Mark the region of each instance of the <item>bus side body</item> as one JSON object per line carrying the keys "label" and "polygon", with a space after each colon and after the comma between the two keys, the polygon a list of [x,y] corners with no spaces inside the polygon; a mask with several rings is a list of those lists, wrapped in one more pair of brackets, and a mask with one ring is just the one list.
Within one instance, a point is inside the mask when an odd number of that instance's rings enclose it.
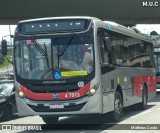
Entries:
{"label": "bus side body", "polygon": [[[109,24],[104,24],[98,23],[97,26],[98,31],[103,32],[104,36],[108,37],[110,38],[111,48],[110,54],[108,55],[103,53],[103,45],[102,47],[102,51],[100,47],[101,44],[97,42],[99,46],[100,55],[101,59],[101,80],[103,100],[103,113],[109,112],[114,110],[115,94],[115,92],[119,92],[121,95],[123,102],[123,107],[125,107],[139,103],[143,102],[142,101],[143,90],[146,89],[147,91],[147,99],[149,100],[155,97],[156,93],[156,74],[154,66],[153,51],[153,44],[147,40],[146,41],[133,36],[132,33],[123,31],[116,31],[116,29]],[[105,56],[108,56],[108,58],[105,63]],[[107,65],[105,67],[105,64],[109,64]]]}

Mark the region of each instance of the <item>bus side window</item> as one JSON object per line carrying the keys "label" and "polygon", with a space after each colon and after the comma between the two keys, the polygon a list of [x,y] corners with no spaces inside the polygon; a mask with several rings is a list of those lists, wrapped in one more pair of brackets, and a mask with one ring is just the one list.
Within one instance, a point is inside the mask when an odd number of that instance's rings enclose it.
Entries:
{"label": "bus side window", "polygon": [[100,53],[101,61],[101,63],[106,64],[108,64],[108,55],[105,45],[104,38],[104,34],[102,33],[98,33],[98,40]]}

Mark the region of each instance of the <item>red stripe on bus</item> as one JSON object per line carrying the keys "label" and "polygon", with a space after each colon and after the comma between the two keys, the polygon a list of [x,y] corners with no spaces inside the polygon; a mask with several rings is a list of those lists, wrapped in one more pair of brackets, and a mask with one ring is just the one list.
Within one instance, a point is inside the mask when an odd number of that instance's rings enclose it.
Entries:
{"label": "red stripe on bus", "polygon": [[[87,84],[78,90],[76,91],[70,92],[66,92],[50,93],[36,93],[29,90],[25,87],[21,85],[21,89],[24,94],[25,94],[27,98],[34,100],[67,100],[76,99],[84,96],[86,92],[88,92],[90,88],[90,83]],[[53,94],[58,94],[58,98],[53,98]]]}
{"label": "red stripe on bus", "polygon": [[135,76],[134,79],[135,79],[134,86],[134,95],[141,95],[142,93],[141,85],[143,88],[144,83],[147,83],[147,86],[148,92],[156,92],[156,83],[157,81],[156,76]]}

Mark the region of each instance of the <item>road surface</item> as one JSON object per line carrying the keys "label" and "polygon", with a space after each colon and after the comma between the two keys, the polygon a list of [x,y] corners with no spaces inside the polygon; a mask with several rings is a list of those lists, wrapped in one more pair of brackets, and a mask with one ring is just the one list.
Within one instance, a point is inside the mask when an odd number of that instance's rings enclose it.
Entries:
{"label": "road surface", "polygon": [[[160,95],[159,93],[153,100],[148,103],[148,108],[144,111],[138,110],[134,105],[130,108],[125,109],[123,118],[121,122],[117,123],[112,123],[114,122],[107,118],[109,118],[109,114],[99,117],[94,117],[90,116],[86,117],[61,117],[58,122],[58,125],[43,125],[45,124],[39,116],[20,117],[16,117],[9,121],[1,122],[0,124],[38,124],[43,130],[43,132],[68,133],[156,133],[160,132]],[[14,132],[16,131],[12,131],[4,130],[3,133]],[[23,133],[27,132],[26,133],[31,132],[29,131],[19,131]],[[156,130],[156,126],[159,129],[159,130]],[[142,129],[140,130],[134,130],[136,129]],[[38,133],[42,132],[42,131],[38,131]],[[153,125],[148,125],[148,124],[152,124]],[[124,130],[124,129],[128,129],[129,130]],[[133,125],[136,124],[138,125]],[[140,125],[143,124],[145,125]]]}
{"label": "road surface", "polygon": [[9,72],[12,71],[13,71],[13,65],[9,64],[11,65],[8,65],[5,67],[0,68],[0,73],[5,73],[9,71]]}

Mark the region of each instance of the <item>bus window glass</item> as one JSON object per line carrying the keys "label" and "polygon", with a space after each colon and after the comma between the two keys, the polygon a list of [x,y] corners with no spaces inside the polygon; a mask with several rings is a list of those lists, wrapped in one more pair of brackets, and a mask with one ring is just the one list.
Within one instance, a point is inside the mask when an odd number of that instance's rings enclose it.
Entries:
{"label": "bus window glass", "polygon": [[[81,35],[82,36],[74,35],[62,35],[60,36],[56,36],[50,39],[44,39],[26,40],[22,40],[18,41],[19,43],[16,47],[15,55],[16,59],[16,68],[17,72],[22,78],[27,79],[39,79],[44,80],[46,79],[53,80],[63,79],[80,76],[85,76],[89,74],[93,71],[93,40],[91,36]],[[56,74],[60,74],[60,78],[56,78]],[[53,63],[53,68],[52,66]]]}
{"label": "bus window glass", "polygon": [[153,49],[153,46],[150,45],[150,43],[134,38],[128,36],[113,32],[109,31],[106,30],[111,41],[112,48],[111,57],[113,65],[121,66],[134,67],[150,67],[148,68],[154,67]]}
{"label": "bus window glass", "polygon": [[100,52],[101,62],[105,64],[108,64],[108,54],[105,47],[104,37],[105,37],[104,33],[102,31],[98,33],[98,40],[97,40],[99,44],[99,48]]}
{"label": "bus window glass", "polygon": [[[92,42],[93,42],[92,38],[88,36],[75,36],[71,35],[73,36],[65,36],[53,38],[53,45],[52,49],[53,53],[53,61],[54,73],[57,72],[61,72],[62,77],[61,78],[61,79],[65,78],[69,78],[75,76],[83,76],[87,75],[93,71],[93,46]],[[56,77],[55,78],[56,80]]]}
{"label": "bus window glass", "polygon": [[98,47],[100,55],[100,61],[101,63],[106,65],[107,64],[112,64],[112,57],[111,59],[112,50],[110,37],[107,32],[103,29],[99,28],[97,33],[97,37]]}
{"label": "bus window glass", "polygon": [[[51,71],[51,39],[36,39],[36,40],[23,40],[19,41],[19,45],[17,45],[16,49],[16,53],[15,55],[16,59],[17,73],[21,75],[22,78],[29,79],[46,79],[47,78],[42,76],[47,71]],[[51,75],[49,78],[48,76],[47,79],[51,79],[53,78]],[[45,54],[43,56],[43,50]],[[35,44],[34,45],[34,41],[37,43]]]}

